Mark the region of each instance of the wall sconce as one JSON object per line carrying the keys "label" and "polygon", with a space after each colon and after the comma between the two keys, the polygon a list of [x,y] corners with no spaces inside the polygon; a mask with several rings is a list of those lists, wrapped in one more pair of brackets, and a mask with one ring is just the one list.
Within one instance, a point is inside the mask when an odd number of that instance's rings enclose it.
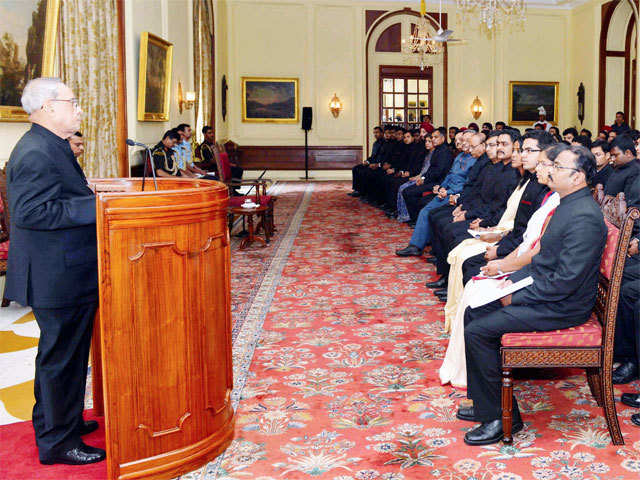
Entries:
{"label": "wall sconce", "polygon": [[471,105],[471,112],[474,119],[478,119],[481,115],[483,111],[483,107],[482,103],[479,99],[477,95]]}
{"label": "wall sconce", "polygon": [[183,113],[183,109],[186,110],[190,109],[194,106],[196,96],[194,91],[187,91],[183,93],[181,82],[178,82],[178,101],[179,111],[181,115]]}
{"label": "wall sconce", "polygon": [[334,117],[334,119],[338,117],[343,107],[343,106],[340,100],[337,96],[338,95],[334,93],[334,95],[329,104],[329,106],[330,110]]}

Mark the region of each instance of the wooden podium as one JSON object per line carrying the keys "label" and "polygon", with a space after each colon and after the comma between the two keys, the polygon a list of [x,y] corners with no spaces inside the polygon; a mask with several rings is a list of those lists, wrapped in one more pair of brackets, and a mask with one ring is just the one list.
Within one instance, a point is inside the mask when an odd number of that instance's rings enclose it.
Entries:
{"label": "wooden podium", "polygon": [[157,192],[152,180],[146,179],[145,192],[141,192],[141,179],[107,179],[88,181],[96,190],[100,306],[93,341],[93,370],[94,408],[105,415],[108,476],[110,480],[171,478],[202,466],[222,452],[233,439],[234,415],[230,400],[232,381],[229,236],[226,218],[228,188],[219,182],[187,179],[159,179]]}

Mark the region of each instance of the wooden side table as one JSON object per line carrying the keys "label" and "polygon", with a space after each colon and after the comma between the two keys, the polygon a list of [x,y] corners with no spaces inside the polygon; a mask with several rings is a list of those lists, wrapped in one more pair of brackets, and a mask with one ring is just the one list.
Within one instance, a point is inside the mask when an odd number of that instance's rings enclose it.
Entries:
{"label": "wooden side table", "polygon": [[[257,241],[264,246],[270,241],[270,229],[267,222],[266,216],[270,207],[266,206],[259,206],[254,208],[232,207],[229,208],[229,213],[245,217],[247,221],[248,236],[242,240],[239,248],[242,250],[251,244],[252,242]],[[254,214],[260,218],[260,222],[254,227]],[[265,240],[257,235],[261,228],[265,236]]]}

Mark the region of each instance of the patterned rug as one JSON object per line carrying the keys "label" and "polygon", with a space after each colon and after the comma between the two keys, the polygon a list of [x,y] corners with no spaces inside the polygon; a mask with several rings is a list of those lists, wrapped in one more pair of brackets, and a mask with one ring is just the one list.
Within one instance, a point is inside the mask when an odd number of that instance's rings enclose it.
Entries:
{"label": "patterned rug", "polygon": [[[257,294],[265,303],[252,306],[234,345],[237,416],[236,438],[225,454],[206,468],[182,477],[192,479],[292,479],[317,478],[341,480],[442,478],[460,480],[638,479],[640,474],[640,430],[630,424],[629,416],[636,411],[617,403],[626,446],[611,446],[603,416],[591,397],[584,376],[577,371],[562,371],[533,380],[516,380],[516,391],[526,426],[511,446],[468,447],[462,441],[463,434],[474,425],[454,418],[457,406],[465,397],[465,392],[438,384],[437,372],[446,346],[446,336],[442,334],[442,308],[423,284],[434,277],[433,267],[421,260],[397,258],[393,249],[406,244],[411,233],[407,227],[387,219],[379,211],[345,195],[350,190],[348,183],[315,183],[311,199],[307,191]],[[615,391],[640,391],[638,382]]]}

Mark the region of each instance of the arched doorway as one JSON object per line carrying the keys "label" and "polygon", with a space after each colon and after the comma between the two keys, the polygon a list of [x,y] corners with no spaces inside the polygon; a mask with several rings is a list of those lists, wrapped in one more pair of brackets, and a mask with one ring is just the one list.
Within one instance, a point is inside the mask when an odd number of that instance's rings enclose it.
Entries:
{"label": "arched doorway", "polygon": [[625,112],[629,124],[634,128],[636,124],[636,113],[635,109],[637,84],[636,78],[637,58],[635,22],[631,6],[627,0],[614,0],[602,5],[602,18],[600,38],[600,59],[598,107],[598,127],[612,123],[615,117],[615,112],[620,110]]}
{"label": "arched doorway", "polygon": [[[374,126],[383,123],[398,123],[410,126],[419,123],[420,115],[429,112],[435,125],[446,125],[448,117],[447,112],[447,64],[448,56],[446,43],[439,61],[421,71],[416,60],[407,61],[407,57],[401,52],[401,39],[408,37],[419,16],[418,12],[406,8],[402,10],[389,12],[379,17],[370,27],[367,32],[365,47],[366,61],[366,99],[367,151],[372,140],[371,131]],[[426,15],[435,33],[438,28],[438,13],[427,13]],[[447,28],[447,14],[442,14],[442,27]]]}

